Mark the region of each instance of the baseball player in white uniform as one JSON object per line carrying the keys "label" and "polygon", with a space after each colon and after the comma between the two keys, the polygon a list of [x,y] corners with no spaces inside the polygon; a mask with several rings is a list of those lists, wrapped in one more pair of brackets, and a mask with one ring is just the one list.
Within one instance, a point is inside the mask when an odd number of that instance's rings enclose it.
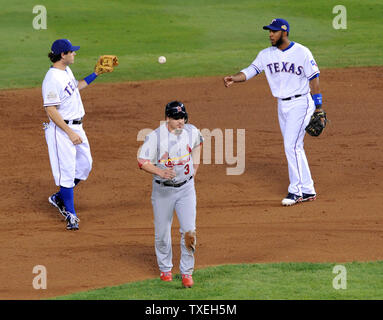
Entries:
{"label": "baseball player in white uniform", "polygon": [[189,288],[194,284],[192,277],[195,262],[194,255],[196,240],[196,195],[194,183],[194,178],[198,170],[201,146],[203,142],[203,138],[200,132],[195,126],[188,124],[188,115],[182,102],[172,101],[167,104],[165,110],[166,121],[155,130],[148,134],[138,156],[138,163],[140,168],[153,175],[151,199],[154,213],[155,235],[155,250],[160,273],[160,279],[164,281],[172,281],[172,253],[171,230],[174,209],[176,211],[180,226],[181,240],[181,249],[180,268],[183,286]]}
{"label": "baseball player in white uniform", "polygon": [[319,86],[319,69],[309,49],[302,45],[289,40],[288,37],[290,29],[288,22],[283,19],[274,19],[270,24],[262,28],[269,31],[269,35],[272,46],[261,51],[251,65],[232,76],[224,76],[224,83],[227,88],[234,83],[246,81],[259,74],[265,72],[273,96],[278,99],[278,115],[280,127],[284,141],[284,147],[288,165],[289,179],[288,194],[282,201],[282,205],[289,206],[304,201],[311,201],[316,199],[316,192],[303,146],[304,144],[305,129],[308,124],[313,113],[322,111],[322,97]]}
{"label": "baseball player in white uniform", "polygon": [[79,91],[89,85],[99,74],[93,73],[80,81],[76,80],[69,66],[73,63],[79,46],[73,46],[68,39],[58,39],[52,44],[51,51],[48,56],[53,64],[46,74],[42,84],[42,93],[44,106],[50,121],[45,127],[45,135],[49,153],[51,168],[56,185],[60,187],[59,191],[48,198],[49,202],[65,217],[67,230],[79,230],[78,218],[74,208],[74,197],[73,188],[82,180],[86,180],[92,168],[92,160],[89,143],[82,125],[85,112]]}

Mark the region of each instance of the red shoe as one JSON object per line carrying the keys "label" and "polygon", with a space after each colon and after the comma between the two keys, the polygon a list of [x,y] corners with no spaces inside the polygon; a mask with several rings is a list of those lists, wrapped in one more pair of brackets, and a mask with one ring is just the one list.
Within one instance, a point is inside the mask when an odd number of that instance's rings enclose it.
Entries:
{"label": "red shoe", "polygon": [[161,272],[160,277],[160,278],[162,281],[166,281],[167,282],[172,281],[172,272],[170,271],[168,272]]}
{"label": "red shoe", "polygon": [[193,286],[194,282],[192,278],[192,275],[184,274],[182,274],[182,283],[185,288],[191,288]]}
{"label": "red shoe", "polygon": [[303,193],[302,198],[302,202],[307,201],[312,201],[316,200],[316,194],[309,194]]}

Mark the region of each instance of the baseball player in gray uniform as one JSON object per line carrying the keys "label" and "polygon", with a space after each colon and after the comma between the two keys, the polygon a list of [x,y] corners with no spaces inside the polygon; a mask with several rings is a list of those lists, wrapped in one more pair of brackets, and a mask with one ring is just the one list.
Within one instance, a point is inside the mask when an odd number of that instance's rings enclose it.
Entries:
{"label": "baseball player in gray uniform", "polygon": [[182,277],[182,283],[184,287],[189,288],[194,284],[192,277],[195,262],[194,255],[196,240],[196,195],[194,183],[194,178],[198,170],[201,146],[203,142],[203,138],[199,130],[194,126],[188,123],[188,116],[184,104],[178,101],[172,101],[165,106],[165,115],[166,121],[155,130],[148,134],[138,156],[138,164],[141,169],[153,175],[151,199],[154,213],[155,235],[155,250],[160,273],[160,279],[164,281],[172,281],[172,253],[171,230],[174,209],[175,210],[180,224],[181,242],[180,270]]}

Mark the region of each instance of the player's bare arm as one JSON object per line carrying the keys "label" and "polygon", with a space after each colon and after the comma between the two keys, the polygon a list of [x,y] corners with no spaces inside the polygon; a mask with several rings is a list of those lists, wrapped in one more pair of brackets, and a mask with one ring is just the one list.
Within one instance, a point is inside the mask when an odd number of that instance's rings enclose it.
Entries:
{"label": "player's bare arm", "polygon": [[152,164],[150,161],[146,161],[145,159],[139,159],[139,162],[142,163],[141,169],[148,173],[157,175],[164,179],[173,179],[176,175],[176,174],[173,168],[171,168],[161,169]]}
{"label": "player's bare arm", "polygon": [[64,121],[60,114],[57,110],[57,106],[48,106],[50,107],[45,107],[46,112],[49,118],[61,129],[65,132],[66,132],[68,136],[74,145],[81,144],[82,140],[80,136],[73,131]]}
{"label": "player's bare arm", "polygon": [[238,72],[237,74],[229,76],[224,77],[224,83],[225,87],[230,87],[233,83],[238,82],[242,82],[246,81],[246,77],[244,73],[242,72]]}
{"label": "player's bare arm", "polygon": [[95,72],[94,73],[90,75],[82,80],[79,80],[78,83],[78,89],[81,90],[87,87],[91,82],[92,81],[90,81],[93,77],[94,79],[101,73]]}
{"label": "player's bare arm", "polygon": [[[320,94],[319,77],[316,77],[309,82],[310,88],[312,95]],[[321,104],[318,109],[318,105],[316,108],[316,111],[322,111]]]}
{"label": "player's bare arm", "polygon": [[98,77],[99,73],[95,72],[93,72],[93,73],[89,75],[83,79],[78,81],[78,86],[77,84],[78,90],[81,90],[85,88]]}
{"label": "player's bare arm", "polygon": [[[324,111],[322,107],[322,99],[320,91],[319,80],[319,76],[315,78],[311,80],[310,80],[309,84],[311,92],[315,102],[316,106],[315,112],[318,113],[324,113]],[[326,124],[327,119],[325,117],[321,117],[321,121],[323,126],[327,125]]]}
{"label": "player's bare arm", "polygon": [[[114,67],[119,65],[117,56],[111,55],[102,55],[98,60],[94,68],[94,72],[89,75],[83,79],[78,81],[78,85],[77,86],[80,91],[85,88],[99,76],[100,74],[114,72]],[[76,52],[70,52],[65,56],[64,54],[63,57],[67,59],[62,59],[61,64],[64,68],[69,65],[73,63]]]}
{"label": "player's bare arm", "polygon": [[193,166],[194,172],[194,178],[196,175],[199,167],[200,161],[200,157],[201,153],[202,145],[195,147],[192,151]]}
{"label": "player's bare arm", "polygon": [[[78,89],[81,90],[89,86],[90,82],[88,83],[84,78],[83,80],[79,80],[78,83]],[[99,76],[98,75],[97,73],[93,73],[95,74],[95,77]],[[90,76],[92,76],[91,74]]]}
{"label": "player's bare arm", "polygon": [[80,80],[78,83],[78,89],[81,90],[87,87],[88,85],[88,83],[84,80]]}

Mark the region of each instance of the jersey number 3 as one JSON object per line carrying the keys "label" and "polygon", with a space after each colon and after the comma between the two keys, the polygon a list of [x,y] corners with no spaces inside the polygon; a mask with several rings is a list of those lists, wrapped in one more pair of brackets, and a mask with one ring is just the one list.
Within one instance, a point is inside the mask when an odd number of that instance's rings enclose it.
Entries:
{"label": "jersey number 3", "polygon": [[189,164],[187,164],[184,169],[185,169],[184,174],[187,175],[190,173],[190,169]]}

